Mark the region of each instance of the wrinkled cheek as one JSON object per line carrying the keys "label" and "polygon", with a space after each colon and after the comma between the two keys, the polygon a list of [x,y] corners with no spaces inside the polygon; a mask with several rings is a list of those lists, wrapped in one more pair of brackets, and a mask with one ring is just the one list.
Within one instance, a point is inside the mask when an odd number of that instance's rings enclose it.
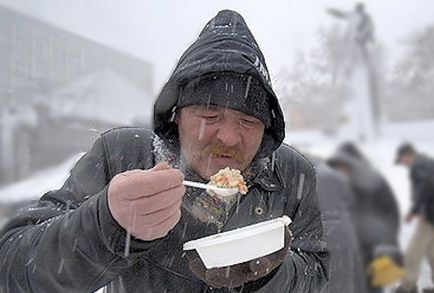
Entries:
{"label": "wrinkled cheek", "polygon": [[195,150],[193,145],[192,147],[194,148],[189,150],[189,155],[185,157],[187,157],[189,161],[187,163],[192,166],[199,166],[204,163],[203,162],[204,158],[203,151],[196,149]]}
{"label": "wrinkled cheek", "polygon": [[206,179],[204,176],[206,171],[206,162],[205,162],[200,158],[199,158],[192,156],[190,160],[187,163],[187,164],[192,170],[203,178]]}
{"label": "wrinkled cheek", "polygon": [[196,166],[196,171],[205,179],[209,179],[209,176],[214,174],[212,163],[212,157],[211,155],[201,154],[202,155],[198,156],[194,163]]}

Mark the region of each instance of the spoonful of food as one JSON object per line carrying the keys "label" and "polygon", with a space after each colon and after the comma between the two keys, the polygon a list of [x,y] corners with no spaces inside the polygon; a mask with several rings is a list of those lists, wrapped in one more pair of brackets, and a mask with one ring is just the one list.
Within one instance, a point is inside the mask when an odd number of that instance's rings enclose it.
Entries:
{"label": "spoonful of food", "polygon": [[209,184],[207,184],[196,182],[184,180],[183,183],[184,185],[192,187],[205,189],[214,193],[219,196],[224,197],[233,195],[239,192],[239,188],[225,188],[219,187]]}
{"label": "spoonful of food", "polygon": [[225,197],[233,195],[237,193],[246,194],[248,190],[245,182],[242,176],[240,171],[235,169],[231,169],[228,167],[218,171],[218,172],[210,177],[210,183],[206,184],[195,182],[187,181],[183,180],[183,184],[189,186],[206,189],[210,195],[216,195],[221,197]]}

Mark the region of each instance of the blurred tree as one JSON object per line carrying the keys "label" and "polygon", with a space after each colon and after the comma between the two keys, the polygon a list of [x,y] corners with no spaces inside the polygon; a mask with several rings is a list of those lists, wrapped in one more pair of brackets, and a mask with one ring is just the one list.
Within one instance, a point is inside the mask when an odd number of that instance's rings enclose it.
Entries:
{"label": "blurred tree", "polygon": [[[287,125],[288,129],[320,129],[327,133],[333,133],[341,126],[349,121],[351,117],[345,104],[350,100],[352,88],[348,81],[349,72],[348,67],[353,61],[348,53],[348,43],[344,36],[346,32],[344,26],[338,24],[328,27],[320,27],[317,32],[318,38],[317,46],[307,52],[297,51],[292,69],[284,68],[278,74],[279,78],[276,87],[277,91],[282,98],[282,102],[286,116]],[[384,49],[379,41],[369,47],[370,55],[370,68],[376,92],[382,105],[375,106],[379,113],[375,113],[376,119],[383,120],[382,114],[379,110],[386,106],[383,96],[384,80]]]}
{"label": "blurred tree", "polygon": [[296,54],[294,64],[289,71],[286,67],[278,73],[279,79],[276,84],[276,88],[283,101],[282,102],[286,116],[287,127],[291,129],[302,129],[317,128],[327,132],[332,131],[345,119],[342,115],[341,109],[345,95],[346,88],[335,81],[341,64],[341,53],[339,30],[335,27],[329,29],[321,28],[318,31],[318,46],[306,53],[299,51]]}
{"label": "blurred tree", "polygon": [[433,97],[434,87],[434,24],[424,29],[413,34],[408,40],[406,52],[396,65],[393,74],[388,83],[387,102],[390,106],[388,113],[390,120],[396,121],[434,119],[434,101]]}

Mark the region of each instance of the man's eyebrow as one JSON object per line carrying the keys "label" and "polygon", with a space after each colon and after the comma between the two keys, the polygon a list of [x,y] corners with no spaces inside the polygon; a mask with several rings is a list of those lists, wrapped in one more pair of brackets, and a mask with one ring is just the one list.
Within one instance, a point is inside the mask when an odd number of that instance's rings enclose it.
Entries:
{"label": "man's eyebrow", "polygon": [[240,115],[241,119],[245,119],[251,122],[260,123],[262,123],[260,122],[262,121],[257,118],[253,116],[247,115],[241,115],[241,117]]}

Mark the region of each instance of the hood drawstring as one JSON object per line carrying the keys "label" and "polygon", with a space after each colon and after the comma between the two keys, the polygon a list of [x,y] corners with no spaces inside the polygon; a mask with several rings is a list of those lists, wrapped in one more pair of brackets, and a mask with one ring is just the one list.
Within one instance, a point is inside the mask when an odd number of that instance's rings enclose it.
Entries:
{"label": "hood drawstring", "polygon": [[271,171],[274,173],[276,158],[275,152],[273,152],[271,158]]}
{"label": "hood drawstring", "polygon": [[174,122],[176,114],[177,106],[174,106],[171,111],[172,112],[171,116],[169,120],[169,122]]}

